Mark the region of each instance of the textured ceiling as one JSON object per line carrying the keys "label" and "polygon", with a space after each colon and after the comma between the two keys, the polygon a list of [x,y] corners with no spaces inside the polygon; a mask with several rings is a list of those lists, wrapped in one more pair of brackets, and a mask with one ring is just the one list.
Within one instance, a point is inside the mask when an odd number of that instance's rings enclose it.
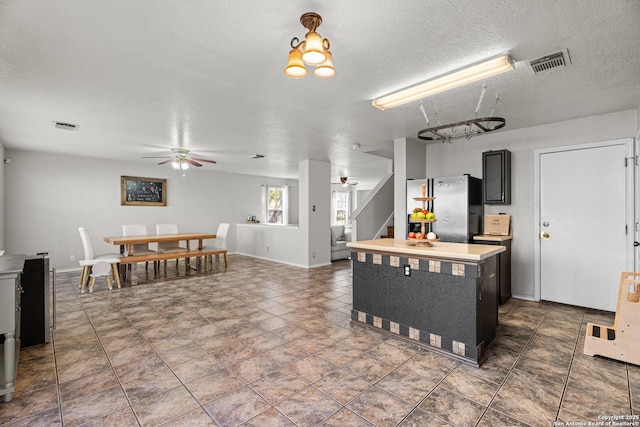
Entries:
{"label": "textured ceiling", "polygon": [[[487,80],[488,88],[480,114],[490,112],[496,93],[501,97],[495,113],[506,118],[508,130],[638,107],[640,100],[640,2],[635,0],[546,0],[366,1],[200,0],[178,1],[152,0],[66,1],[0,0],[0,141],[6,147],[150,163],[155,160],[140,158],[174,147],[186,147],[219,162],[201,169],[297,178],[299,161],[308,158],[332,162],[332,181],[346,174],[368,189],[387,171],[387,160],[367,152],[390,153],[394,138],[413,137],[427,125],[416,103],[381,112],[370,105],[372,98],[507,51],[516,62],[516,70]],[[324,18],[317,32],[330,40],[337,77],[323,82],[310,75],[298,81],[283,75],[292,36],[302,38],[306,30],[298,23],[301,14],[312,10]],[[473,117],[482,85],[482,81],[423,100],[431,117],[436,110],[442,123],[461,121]],[[529,60],[563,49],[569,49],[571,66],[534,77],[524,64]],[[60,131],[51,126],[54,120],[80,124],[78,132]],[[254,152],[267,156],[261,160],[248,160]]]}

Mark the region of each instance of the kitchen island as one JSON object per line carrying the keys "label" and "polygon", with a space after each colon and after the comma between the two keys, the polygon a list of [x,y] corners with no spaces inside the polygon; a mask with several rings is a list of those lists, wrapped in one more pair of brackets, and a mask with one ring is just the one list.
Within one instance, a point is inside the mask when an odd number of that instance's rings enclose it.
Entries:
{"label": "kitchen island", "polygon": [[435,242],[429,247],[415,245],[416,241],[393,239],[381,239],[347,243],[352,250],[353,272],[353,298],[352,319],[430,346],[459,359],[478,366],[482,363],[485,349],[495,338],[498,315],[496,265],[496,256],[505,250],[503,246],[440,242]]}
{"label": "kitchen island", "polygon": [[4,397],[4,403],[13,400],[20,348],[20,336],[21,306],[20,297],[23,290],[21,284],[21,275],[24,268],[26,255],[2,255],[0,259],[0,334],[4,336],[0,347],[0,396]]}

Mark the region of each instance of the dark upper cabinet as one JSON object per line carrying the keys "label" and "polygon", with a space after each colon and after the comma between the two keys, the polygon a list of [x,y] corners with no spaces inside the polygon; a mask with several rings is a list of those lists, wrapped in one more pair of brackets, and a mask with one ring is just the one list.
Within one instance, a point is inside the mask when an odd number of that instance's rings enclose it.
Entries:
{"label": "dark upper cabinet", "polygon": [[482,153],[483,159],[483,200],[484,204],[511,204],[511,151],[503,150],[490,151]]}

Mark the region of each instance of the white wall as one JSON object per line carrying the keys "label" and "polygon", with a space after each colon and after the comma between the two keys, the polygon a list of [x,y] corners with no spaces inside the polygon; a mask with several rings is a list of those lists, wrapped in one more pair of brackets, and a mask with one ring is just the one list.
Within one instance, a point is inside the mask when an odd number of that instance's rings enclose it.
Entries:
{"label": "white wall", "polygon": [[295,226],[274,226],[258,224],[241,224],[237,226],[238,232],[237,239],[238,253],[307,268],[329,265],[331,261],[330,229],[331,205],[330,166],[328,162],[307,159],[299,162],[299,224]]}
{"label": "white wall", "polygon": [[355,211],[362,202],[367,198],[371,191],[372,190],[358,190],[354,191],[351,191],[352,195],[352,199],[354,202],[351,208],[351,212]]}
{"label": "white wall", "polygon": [[258,224],[237,224],[237,252],[241,254],[258,258],[270,260],[305,268],[309,268],[308,261],[308,248],[303,246],[307,243],[303,238],[303,234],[299,226],[278,226]]}
{"label": "white wall", "polygon": [[[5,191],[4,203],[5,247],[8,253],[24,253],[49,252],[51,266],[60,269],[79,267],[77,262],[70,261],[69,257],[73,254],[77,260],[83,258],[83,250],[77,228],[84,225],[90,233],[96,253],[117,252],[117,248],[103,242],[102,237],[109,235],[120,235],[122,224],[145,223],[150,232],[155,232],[155,223],[177,223],[181,231],[215,232],[220,222],[229,222],[231,226],[228,242],[230,252],[236,252],[236,223],[244,223],[248,215],[260,215],[261,184],[290,185],[290,222],[298,223],[299,188],[297,180],[291,180],[214,172],[204,167],[197,170],[190,168],[184,178],[170,167],[136,162],[120,162],[8,149],[4,156],[12,158],[12,162],[4,167]],[[120,206],[120,175],[126,175],[167,179],[167,207]]]}
{"label": "white wall", "polygon": [[[511,215],[514,237],[512,245],[512,293],[517,297],[534,299],[534,241],[537,237],[534,225],[534,201],[533,197],[534,185],[534,150],[551,147],[557,147],[631,137],[636,135],[638,128],[638,113],[635,109],[626,111],[510,131],[499,131],[495,133],[473,138],[469,141],[457,140],[452,144],[437,143],[427,145],[426,160],[427,177],[453,176],[467,173],[476,177],[482,177],[482,152],[490,150],[507,149],[512,152],[512,204],[503,206],[495,205],[485,205],[485,214],[490,214],[503,212]],[[597,195],[594,195],[594,205],[597,205]],[[437,199],[433,204],[437,214]],[[567,165],[567,173],[571,173],[570,165]]]}
{"label": "white wall", "polygon": [[299,162],[300,216],[301,242],[307,242],[302,252],[306,252],[306,266],[314,267],[331,264],[331,240],[330,236],[331,212],[331,196],[330,163],[323,161],[307,159]]}
{"label": "white wall", "polygon": [[[637,127],[636,140],[640,140],[640,106],[639,104],[637,111]],[[637,156],[637,153],[636,154]]]}
{"label": "white wall", "polygon": [[5,247],[4,241],[5,229],[5,222],[4,217],[5,215],[4,202],[5,172],[4,174],[5,165],[4,161],[5,157],[5,151],[4,147],[0,143],[0,250],[3,250]]}

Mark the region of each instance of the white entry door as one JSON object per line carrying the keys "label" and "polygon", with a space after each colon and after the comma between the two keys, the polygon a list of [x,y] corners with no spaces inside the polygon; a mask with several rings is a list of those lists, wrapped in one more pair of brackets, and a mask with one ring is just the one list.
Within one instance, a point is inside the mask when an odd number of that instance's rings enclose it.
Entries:
{"label": "white entry door", "polygon": [[633,267],[633,161],[625,162],[625,158],[632,158],[633,145],[630,139],[536,151],[537,199],[538,211],[536,217],[538,232],[536,268],[540,299],[580,306],[612,311],[616,310],[620,273]]}

